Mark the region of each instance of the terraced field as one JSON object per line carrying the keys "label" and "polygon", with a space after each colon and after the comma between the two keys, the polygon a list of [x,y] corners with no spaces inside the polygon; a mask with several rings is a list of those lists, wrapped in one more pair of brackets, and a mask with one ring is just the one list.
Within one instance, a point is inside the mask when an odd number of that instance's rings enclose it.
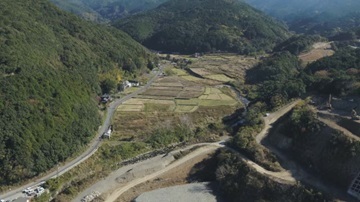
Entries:
{"label": "terraced field", "polygon": [[190,66],[192,73],[206,79],[212,80],[216,82],[227,82],[237,80],[244,80],[245,72],[259,62],[259,60],[253,57],[241,56],[234,54],[211,54],[200,57],[194,60]]}
{"label": "terraced field", "polygon": [[211,72],[205,69],[200,73],[209,72],[209,78],[197,76],[183,69],[168,66],[171,71],[173,76],[165,76],[159,79],[155,82],[144,92],[126,102],[117,109],[117,114],[115,115],[114,124],[115,129],[114,134],[114,138],[130,138],[135,136],[133,135],[143,134],[152,129],[162,126],[176,124],[185,119],[189,120],[192,124],[206,123],[218,120],[232,113],[243,105],[235,98],[234,93],[227,88],[224,88],[220,85],[233,79],[223,74]]}
{"label": "terraced field", "polygon": [[[122,112],[135,112],[148,111],[145,106],[150,104],[155,105],[166,105],[169,112],[180,112],[182,113],[187,112],[191,113],[197,110],[199,106],[213,107],[220,106],[236,106],[239,102],[224,93],[219,89],[214,87],[185,87],[179,88],[179,83],[172,83],[173,85],[167,85],[160,87],[161,85],[158,83],[154,85],[157,87],[148,88],[148,90],[137,97],[130,100],[126,102],[122,105],[118,107],[117,111]],[[170,82],[165,84],[171,84]]]}

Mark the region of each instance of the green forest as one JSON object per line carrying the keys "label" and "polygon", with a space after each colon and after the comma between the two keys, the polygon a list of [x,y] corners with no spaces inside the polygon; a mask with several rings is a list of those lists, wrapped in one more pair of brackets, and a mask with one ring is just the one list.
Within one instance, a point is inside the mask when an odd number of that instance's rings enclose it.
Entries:
{"label": "green forest", "polygon": [[67,11],[71,12],[80,16],[88,20],[100,22],[112,21],[123,17],[151,9],[156,7],[167,0],[106,0],[49,0],[61,8]]}
{"label": "green forest", "polygon": [[309,65],[306,70],[309,76],[307,80],[309,90],[315,91],[319,93],[327,94],[331,93],[332,94],[341,96],[352,95],[358,95],[360,92],[360,49],[342,48],[336,52],[333,56],[324,58],[320,60]]}
{"label": "green forest", "polygon": [[312,48],[312,45],[316,42],[328,41],[327,40],[327,39],[322,37],[318,35],[294,35],[285,41],[277,45],[274,49],[274,51],[278,52],[281,51],[288,51],[292,54],[297,55],[303,52],[308,51]]}
{"label": "green forest", "polygon": [[238,86],[248,97],[254,101],[261,101],[266,103],[272,108],[279,106],[287,102],[290,98],[300,97],[306,93],[310,93],[331,94],[339,96],[356,95],[360,94],[360,49],[351,48],[341,42],[338,47],[334,46],[337,50],[333,56],[325,57],[315,62],[309,64],[305,67],[302,67],[297,55],[301,51],[306,50],[313,42],[325,40],[321,37],[317,36],[301,36],[295,36],[284,42],[276,48],[281,52],[275,52],[268,58],[263,59],[259,64],[247,71],[247,75],[245,83],[253,86],[250,89],[243,86]]}
{"label": "green forest", "polygon": [[63,161],[86,145],[95,134],[100,122],[96,98],[101,92],[99,75],[116,70],[124,72],[134,73],[145,67],[147,63],[152,57],[147,50],[124,33],[116,29],[86,22],[73,15],[61,11],[46,0],[2,0],[0,4],[0,129],[0,185],[9,185],[34,176],[49,169],[60,161]]}
{"label": "green forest", "polygon": [[289,33],[284,25],[268,17],[244,3],[233,0],[173,0],[163,4],[152,10],[136,15],[116,21],[114,26],[125,31],[135,39],[147,47],[156,50],[170,52],[193,53],[197,52],[222,51],[227,51],[247,54],[262,51],[271,51],[276,44],[281,42],[289,37]]}
{"label": "green forest", "polygon": [[286,22],[291,30],[299,33],[316,34],[320,34],[324,36],[331,36],[340,32],[359,27],[360,23],[359,18],[360,13],[359,12],[360,2],[356,0],[348,0],[344,1],[332,0],[327,1],[321,0],[304,0],[300,1],[296,0],[272,0],[268,1],[258,0],[243,0],[250,5],[264,12],[269,15]]}

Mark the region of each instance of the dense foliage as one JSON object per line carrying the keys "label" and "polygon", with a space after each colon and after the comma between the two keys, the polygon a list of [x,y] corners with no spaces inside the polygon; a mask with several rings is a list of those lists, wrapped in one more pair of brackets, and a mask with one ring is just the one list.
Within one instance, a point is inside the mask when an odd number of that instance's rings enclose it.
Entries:
{"label": "dense foliage", "polygon": [[296,55],[300,54],[302,52],[309,50],[315,42],[319,42],[327,40],[318,35],[295,35],[290,38],[277,46],[274,49],[274,51],[288,51],[293,54]]}
{"label": "dense foliage", "polygon": [[[344,32],[342,31],[347,31],[360,26],[360,12],[351,12],[349,13],[345,13],[341,15],[334,14],[330,13],[323,13],[312,17],[304,18],[300,18],[296,21],[291,23],[290,28],[292,30],[298,32],[312,34],[320,34],[326,36],[331,37],[338,34]],[[360,9],[360,5],[358,5],[354,8]]]}
{"label": "dense foliage", "polygon": [[279,171],[279,166],[277,163],[276,157],[268,150],[257,143],[255,139],[256,135],[262,130],[264,126],[264,122],[262,118],[262,115],[265,111],[267,107],[266,104],[259,102],[251,105],[248,110],[246,114],[243,118],[244,122],[236,133],[233,138],[230,142],[230,146],[243,154],[248,158],[253,161],[265,168],[269,170],[275,171]]}
{"label": "dense foliage", "polygon": [[307,80],[308,85],[310,90],[315,90],[321,93],[330,93],[338,95],[358,94],[360,91],[360,79],[359,75],[360,71],[360,49],[345,48],[338,51],[331,57],[326,57],[320,60],[309,65],[306,70],[310,76]]}
{"label": "dense foliage", "polygon": [[301,95],[306,92],[306,87],[303,81],[300,77],[300,64],[298,58],[288,52],[279,52],[261,62],[261,63],[247,72],[247,84],[256,84],[257,88],[256,93],[252,99],[264,101],[273,107],[277,107],[285,103],[287,99],[293,98]]}
{"label": "dense foliage", "polygon": [[154,8],[167,0],[50,0],[61,8],[70,12],[72,12],[85,18],[94,21],[100,21],[113,20],[124,17],[128,15],[134,14],[140,12]]}
{"label": "dense foliage", "polygon": [[[360,167],[360,142],[356,141],[339,131],[326,126],[317,119],[317,115],[315,111],[305,103],[302,103],[294,108],[289,117],[280,127],[278,131],[285,136],[292,139],[290,140],[286,152],[291,155],[303,165],[311,170],[319,176],[328,181],[332,181],[336,186],[340,186],[343,190],[347,189]],[[276,142],[273,146],[277,146]]]}
{"label": "dense foliage", "polygon": [[304,33],[332,35],[340,31],[347,30],[355,27],[359,27],[360,20],[359,15],[360,2],[357,0],[349,0],[345,1],[341,0],[330,0],[326,1],[322,0],[304,0],[300,1],[296,0],[270,0],[266,1],[260,0],[243,0],[246,2],[272,16],[287,22],[291,30]]}
{"label": "dense foliage", "polygon": [[226,197],[227,201],[292,201],[326,201],[326,198],[321,193],[317,193],[301,185],[290,185],[277,182],[259,173],[242,161],[236,154],[228,152],[222,152],[217,155],[217,160],[216,179],[219,184],[219,188],[223,195]]}
{"label": "dense foliage", "polygon": [[115,70],[122,72],[121,68],[134,72],[146,65],[149,55],[145,49],[127,35],[117,30],[88,23],[83,21],[72,15],[60,11],[45,0],[1,0],[0,5],[0,137],[0,185],[11,184],[36,175],[48,169],[76,152],[90,140],[100,124],[95,100],[96,94],[101,94],[99,84],[100,76]]}
{"label": "dense foliage", "polygon": [[289,35],[287,29],[281,24],[244,3],[233,0],[171,0],[150,11],[149,11],[117,21],[114,25],[126,32],[149,48],[162,51],[187,53],[215,51],[216,50],[237,52],[246,54],[259,51],[271,51],[274,45],[286,39]]}

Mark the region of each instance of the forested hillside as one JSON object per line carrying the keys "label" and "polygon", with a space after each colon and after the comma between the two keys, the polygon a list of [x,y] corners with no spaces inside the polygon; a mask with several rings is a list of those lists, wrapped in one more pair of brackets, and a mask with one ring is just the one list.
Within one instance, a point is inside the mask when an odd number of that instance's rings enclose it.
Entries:
{"label": "forested hillside", "polygon": [[147,63],[150,55],[141,45],[134,41],[127,35],[115,29],[92,24],[79,19],[75,16],[62,12],[46,0],[1,0],[0,5],[0,166],[0,185],[15,183],[38,174],[48,169],[80,149],[92,138],[100,123],[95,100],[96,95],[101,93],[99,85],[100,79],[111,79],[104,76],[110,71],[121,72],[125,70],[135,72]]}
{"label": "forested hillside", "polygon": [[61,8],[70,12],[72,12],[85,18],[94,21],[100,21],[113,20],[127,16],[133,14],[154,8],[167,0],[50,0],[54,3]]}
{"label": "forested hillside", "polygon": [[128,33],[134,38],[149,48],[163,51],[189,53],[214,51],[216,50],[236,52],[246,54],[261,51],[271,51],[276,44],[286,39],[289,35],[287,29],[281,24],[244,3],[234,0],[171,0],[152,10],[117,21],[114,25]]}
{"label": "forested hillside", "polygon": [[260,0],[243,0],[246,2],[258,9],[259,9],[272,16],[287,22],[291,30],[304,33],[316,34],[333,35],[340,31],[358,27],[360,24],[359,12],[360,8],[360,1],[354,0],[305,0],[301,1],[295,0],[270,0],[266,1]]}
{"label": "forested hillside", "polygon": [[342,49],[335,53],[333,56],[324,58],[316,62],[309,65],[306,70],[310,76],[307,82],[310,89],[318,91],[319,93],[339,95],[343,96],[346,95],[358,95],[360,92],[360,49],[356,49],[346,48],[347,49]]}

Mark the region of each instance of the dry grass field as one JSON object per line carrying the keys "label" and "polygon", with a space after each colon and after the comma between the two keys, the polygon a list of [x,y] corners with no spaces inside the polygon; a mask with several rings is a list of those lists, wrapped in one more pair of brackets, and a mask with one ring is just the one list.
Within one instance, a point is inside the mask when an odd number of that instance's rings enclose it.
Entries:
{"label": "dry grass field", "polygon": [[[219,120],[225,116],[231,114],[237,109],[242,107],[241,103],[237,100],[234,92],[230,89],[221,87],[223,83],[237,79],[242,79],[246,70],[250,68],[259,61],[250,57],[240,56],[233,54],[213,55],[207,55],[200,58],[192,59],[192,64],[188,67],[197,74],[192,75],[183,69],[167,66],[174,74],[162,77],[155,82],[144,92],[129,100],[119,107],[113,121],[114,125],[114,131],[113,138],[119,140],[130,138],[138,138],[142,139],[144,135],[155,128],[162,126],[178,124],[184,116],[194,125]],[[202,75],[198,78],[194,75]]]}
{"label": "dry grass field", "polygon": [[331,43],[329,42],[318,42],[320,43],[315,43],[312,50],[306,53],[302,54],[299,55],[299,59],[302,61],[303,65],[306,65],[313,62],[318,60],[324,57],[330,56],[334,54],[335,53],[332,49],[331,51]]}
{"label": "dry grass field", "polygon": [[211,74],[213,75],[208,75],[204,77],[210,79],[223,82],[227,82],[234,81],[234,79],[230,78],[227,76],[223,74]]}
{"label": "dry grass field", "polygon": [[203,79],[193,76],[189,75],[185,75],[187,76],[181,76],[181,78],[182,78],[189,81],[197,82],[203,80]]}
{"label": "dry grass field", "polygon": [[245,72],[249,69],[256,65],[260,61],[254,57],[242,56],[234,54],[210,54],[201,57],[194,60],[190,67],[191,71],[202,76],[202,77],[211,79],[222,82],[232,81],[233,79],[244,80]]}

